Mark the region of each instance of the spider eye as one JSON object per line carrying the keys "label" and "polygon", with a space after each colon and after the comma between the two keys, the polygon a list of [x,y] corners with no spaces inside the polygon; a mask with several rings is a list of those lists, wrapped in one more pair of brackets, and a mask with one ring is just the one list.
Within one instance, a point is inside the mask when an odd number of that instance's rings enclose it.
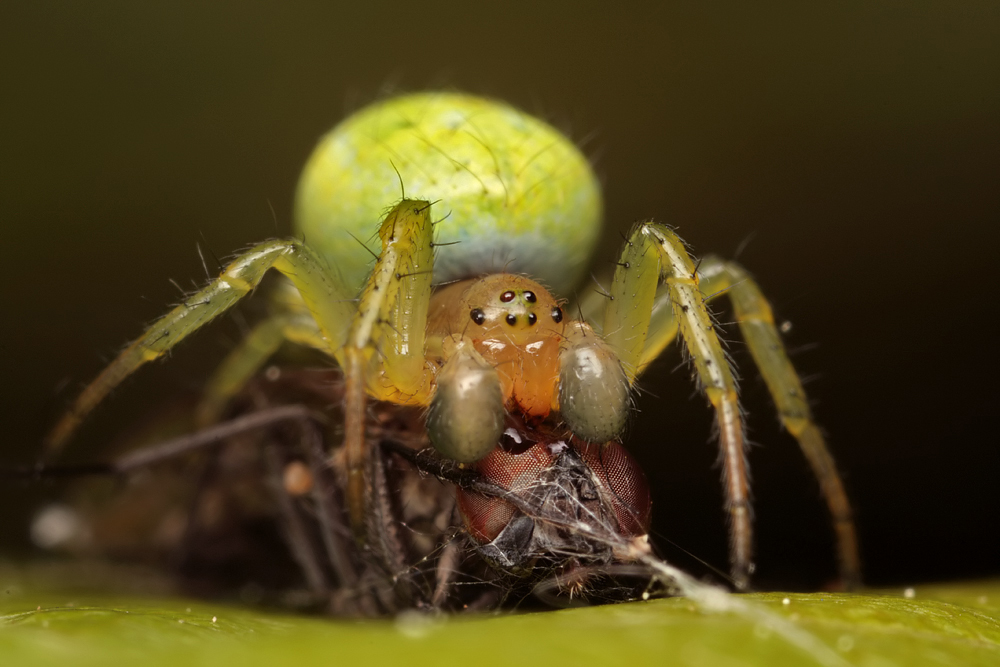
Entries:
{"label": "spider eye", "polygon": [[507,324],[512,326],[515,325],[517,320],[516,316],[512,314],[507,314],[506,319]]}
{"label": "spider eye", "polygon": [[527,317],[527,319],[529,326],[535,324],[537,320],[537,316],[533,313],[529,313]]}
{"label": "spider eye", "polygon": [[486,317],[484,311],[478,308],[470,310],[470,316],[473,322],[478,325],[482,325],[485,321]]}
{"label": "spider eye", "polygon": [[562,321],[563,317],[563,312],[561,308],[557,307],[554,307],[551,313],[551,316],[554,322],[558,323]]}
{"label": "spider eye", "polygon": [[516,296],[514,292],[508,290],[503,293],[500,297],[501,302],[507,303],[512,301]]}
{"label": "spider eye", "polygon": [[524,291],[523,295],[526,301],[530,303],[535,303],[537,299],[535,294],[530,291]]}

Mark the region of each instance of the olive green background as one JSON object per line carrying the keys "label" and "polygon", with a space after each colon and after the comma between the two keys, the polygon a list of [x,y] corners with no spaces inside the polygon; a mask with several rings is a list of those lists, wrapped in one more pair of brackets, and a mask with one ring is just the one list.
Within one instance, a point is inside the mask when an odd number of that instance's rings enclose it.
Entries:
{"label": "olive green background", "polygon": [[[3,460],[30,461],[60,405],[122,345],[178,296],[170,278],[186,288],[205,279],[196,243],[222,257],[256,240],[288,233],[293,184],[316,139],[346,113],[387,92],[445,87],[498,96],[548,119],[582,143],[605,183],[608,231],[597,269],[603,270],[631,221],[649,216],[674,224],[696,251],[740,256],[792,327],[788,340],[854,498],[869,581],[883,584],[1000,574],[997,408],[997,223],[1000,211],[1000,5],[994,2],[898,2],[649,3],[611,10],[608,3],[389,3],[5,2],[0,8],[0,424]],[[667,539],[725,570],[725,527],[708,414],[673,352],[646,377],[627,445],[640,457],[654,489],[657,539],[669,559],[697,572],[698,564],[666,543]],[[818,587],[834,575],[828,526],[815,485],[789,437],[780,433],[766,394],[739,341],[730,346],[743,371],[745,404],[750,414],[761,584],[785,587]],[[126,385],[83,431],[75,453],[108,440],[126,424],[178,394],[193,391],[240,332],[237,322],[223,321]],[[0,556],[29,554],[24,538],[31,509],[58,489],[6,484],[0,491]]]}

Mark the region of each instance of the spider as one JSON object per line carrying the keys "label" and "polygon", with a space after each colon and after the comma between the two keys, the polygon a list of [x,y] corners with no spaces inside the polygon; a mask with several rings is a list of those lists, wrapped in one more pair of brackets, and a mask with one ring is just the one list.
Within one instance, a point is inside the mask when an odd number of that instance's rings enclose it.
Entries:
{"label": "spider", "polygon": [[[567,138],[540,120],[500,102],[457,93],[421,93],[380,101],[350,116],[321,140],[299,180],[295,215],[298,238],[264,242],[236,256],[219,277],[151,325],[85,388],[45,440],[49,455],[63,447],[86,417],[120,382],[250,294],[272,268],[286,278],[272,294],[273,309],[223,361],[209,381],[196,415],[203,429],[219,422],[231,402],[286,342],[311,347],[332,358],[342,373],[335,396],[343,412],[342,441],[327,455],[343,472],[343,499],[354,542],[367,546],[381,539],[373,525],[384,483],[383,456],[372,429],[402,413],[418,424],[412,429],[438,453],[427,458],[410,447],[396,450],[421,468],[457,482],[457,509],[479,553],[495,567],[512,572],[529,570],[540,555],[571,553],[573,563],[628,561],[628,555],[603,545],[645,539],[650,502],[642,473],[619,441],[629,415],[631,391],[644,369],[679,337],[702,392],[715,411],[729,529],[731,578],[737,590],[747,589],[753,568],[752,526],[744,426],[735,379],[706,303],[725,295],[787,430],[797,439],[820,484],[836,529],[840,575],[848,588],[861,580],[855,530],[845,490],[760,290],[740,265],[709,255],[696,263],[672,228],[656,222],[639,222],[628,236],[607,290],[592,293],[571,310],[560,298],[578,284],[598,240],[602,210],[600,189],[587,161]],[[617,541],[587,539],[596,526],[610,527]]]}

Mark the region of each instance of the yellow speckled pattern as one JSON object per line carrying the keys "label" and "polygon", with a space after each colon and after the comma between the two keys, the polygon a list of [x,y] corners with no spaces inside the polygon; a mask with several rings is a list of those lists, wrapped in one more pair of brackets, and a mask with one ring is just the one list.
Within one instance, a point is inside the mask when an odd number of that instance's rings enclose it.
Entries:
{"label": "yellow speckled pattern", "polygon": [[358,246],[358,238],[377,254],[381,247],[376,233],[380,219],[405,193],[406,197],[434,202],[435,244],[459,243],[436,248],[434,283],[504,270],[531,275],[564,297],[580,278],[598,239],[602,214],[601,190],[586,158],[567,138],[549,125],[502,102],[456,93],[420,93],[386,100],[365,108],[345,120],[321,140],[303,171],[296,198],[296,226],[310,247],[326,257],[348,284],[359,291],[371,267],[373,256]]}

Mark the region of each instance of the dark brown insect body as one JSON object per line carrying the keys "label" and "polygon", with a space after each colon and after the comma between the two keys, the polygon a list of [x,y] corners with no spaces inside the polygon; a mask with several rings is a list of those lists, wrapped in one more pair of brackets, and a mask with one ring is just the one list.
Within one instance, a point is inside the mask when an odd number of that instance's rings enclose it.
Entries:
{"label": "dark brown insect body", "polygon": [[339,437],[336,413],[330,422],[310,417],[339,404],[344,386],[339,372],[270,368],[235,401],[230,416],[264,415],[292,401],[305,409],[301,417],[235,433],[211,449],[180,460],[159,460],[101,503],[85,500],[79,510],[87,526],[73,548],[79,553],[144,562],[175,571],[184,590],[201,594],[241,594],[271,602],[319,608],[337,614],[378,615],[408,608],[458,610],[522,604],[541,583],[547,598],[621,600],[636,594],[634,582],[623,583],[603,575],[608,565],[624,560],[614,547],[624,538],[644,539],[649,517],[649,498],[644,477],[627,451],[616,443],[592,445],[512,420],[495,452],[477,464],[463,467],[441,458],[429,447],[422,410],[383,402],[370,406],[367,432],[374,455],[370,463],[368,538],[360,547],[352,540],[344,504],[346,470],[341,456],[326,465],[322,450]]}

